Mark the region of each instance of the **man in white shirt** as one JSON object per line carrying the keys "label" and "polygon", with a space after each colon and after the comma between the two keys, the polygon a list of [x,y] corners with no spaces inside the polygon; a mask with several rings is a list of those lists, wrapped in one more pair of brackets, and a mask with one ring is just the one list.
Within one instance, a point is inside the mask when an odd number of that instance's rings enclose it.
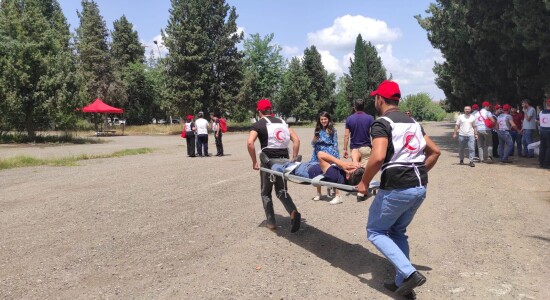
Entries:
{"label": "man in white shirt", "polygon": [[469,167],[475,167],[474,160],[474,152],[475,140],[478,136],[475,117],[471,113],[471,106],[464,106],[464,114],[461,114],[457,120],[456,123],[453,135],[453,139],[457,139],[457,133],[458,131],[459,153],[460,165],[464,165],[464,151],[466,147],[468,148],[469,160]]}
{"label": "man in white shirt", "polygon": [[529,100],[525,99],[521,101],[524,114],[523,126],[522,127],[523,141],[522,139],[523,145],[523,153],[525,157],[534,158],[534,149],[528,150],[527,146],[533,142],[533,135],[536,129],[536,109],[529,105]]}
{"label": "man in white shirt", "polygon": [[197,153],[199,157],[201,157],[206,156],[206,157],[210,156],[208,153],[208,136],[209,122],[205,119],[203,118],[204,116],[203,112],[199,112],[197,116],[198,116],[198,118],[195,122],[197,137]]}
{"label": "man in white shirt", "polygon": [[[477,112],[474,116],[476,121],[476,127],[479,135],[478,144],[481,148],[483,152],[482,162],[491,163],[492,159],[490,155],[488,150],[489,146],[492,142],[492,137],[491,128],[487,128],[485,121],[487,119],[493,123],[497,122],[495,118],[489,110],[491,106],[489,102],[483,101],[481,110]],[[491,160],[488,159],[491,158]]]}

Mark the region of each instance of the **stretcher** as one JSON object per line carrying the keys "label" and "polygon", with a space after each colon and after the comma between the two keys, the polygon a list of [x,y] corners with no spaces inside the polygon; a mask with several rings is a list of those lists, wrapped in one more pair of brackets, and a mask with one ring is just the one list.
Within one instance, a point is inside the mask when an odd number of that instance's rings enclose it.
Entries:
{"label": "stretcher", "polygon": [[[299,176],[293,174],[289,171],[281,172],[272,170],[264,167],[260,167],[260,171],[268,173],[272,176],[276,176],[281,177],[289,182],[306,185],[311,185],[317,187],[321,187],[334,188],[350,193],[354,194],[358,192],[355,186],[348,185],[324,181],[325,177],[321,174],[312,179]],[[379,190],[380,182],[378,181],[371,181],[367,190],[367,195],[376,195],[378,188]]]}

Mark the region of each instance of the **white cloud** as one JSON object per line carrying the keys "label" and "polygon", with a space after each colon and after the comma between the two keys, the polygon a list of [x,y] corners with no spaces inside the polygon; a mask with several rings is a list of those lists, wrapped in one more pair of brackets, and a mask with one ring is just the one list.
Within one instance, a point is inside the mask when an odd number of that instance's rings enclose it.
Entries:
{"label": "white cloud", "polygon": [[361,34],[363,39],[368,41],[385,43],[393,41],[397,39],[401,36],[401,31],[397,28],[389,28],[386,22],[358,15],[356,16],[346,15],[336,19],[331,27],[325,28],[316,32],[308,33],[308,43],[315,45],[319,48],[328,50],[339,49],[350,49],[354,47],[357,36]]}
{"label": "white cloud", "polygon": [[[169,51],[168,50],[164,45],[164,41],[163,40],[162,35],[159,34],[152,39],[148,41],[144,42],[142,40],[142,43],[145,48],[145,53],[147,58],[149,58],[152,50],[153,52],[154,57],[159,58],[159,54],[163,59],[167,55]],[[157,44],[154,44],[156,40]],[[159,52],[160,49],[160,54]]]}
{"label": "white cloud", "polygon": [[436,100],[444,98],[444,94],[435,84],[435,75],[432,70],[435,61],[442,62],[443,58],[440,52],[435,50],[428,54],[428,58],[420,60],[413,60],[395,57],[393,54],[392,44],[381,46],[378,50],[384,66],[386,67],[388,74],[393,76],[393,80],[400,84],[403,97],[404,96],[421,92],[427,92]]}
{"label": "white cloud", "polygon": [[324,66],[328,73],[334,73],[338,76],[340,76],[343,74],[343,70],[337,58],[336,58],[327,50],[320,50],[319,52],[321,56],[321,60]]}
{"label": "white cloud", "polygon": [[285,57],[289,58],[294,57],[301,53],[299,48],[294,46],[282,46],[282,53]]}

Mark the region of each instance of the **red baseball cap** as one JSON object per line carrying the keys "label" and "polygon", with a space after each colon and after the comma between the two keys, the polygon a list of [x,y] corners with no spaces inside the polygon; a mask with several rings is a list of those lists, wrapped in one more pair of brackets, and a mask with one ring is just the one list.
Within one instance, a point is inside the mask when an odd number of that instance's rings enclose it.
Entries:
{"label": "red baseball cap", "polygon": [[494,106],[494,109],[500,109],[501,107],[501,106],[497,104],[497,105]]}
{"label": "red baseball cap", "polygon": [[510,111],[511,107],[509,104],[504,104],[502,107],[504,111]]}
{"label": "red baseball cap", "polygon": [[257,111],[266,111],[264,110],[272,109],[272,106],[270,100],[266,98],[263,98],[259,100],[257,104]]}
{"label": "red baseball cap", "polygon": [[478,104],[473,104],[471,108],[474,109],[479,109],[479,108]]}
{"label": "red baseball cap", "polygon": [[397,83],[393,81],[388,80],[384,80],[378,87],[377,90],[373,91],[370,95],[372,97],[379,95],[386,99],[395,100],[399,100],[401,96],[399,87]]}
{"label": "red baseball cap", "polygon": [[489,102],[488,101],[484,101],[482,104],[482,107],[490,107],[491,106]]}
{"label": "red baseball cap", "polygon": [[188,115],[187,118],[188,121],[192,120],[194,117],[193,115]]}

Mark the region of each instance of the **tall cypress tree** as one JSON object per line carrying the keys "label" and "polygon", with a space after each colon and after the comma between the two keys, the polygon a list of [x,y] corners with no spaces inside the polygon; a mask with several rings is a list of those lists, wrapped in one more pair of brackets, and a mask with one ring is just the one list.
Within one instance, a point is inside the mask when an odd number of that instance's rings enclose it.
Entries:
{"label": "tall cypress tree", "polygon": [[375,46],[370,42],[364,43],[366,58],[366,63],[368,72],[367,83],[367,89],[363,97],[365,100],[365,111],[372,115],[375,115],[376,111],[374,104],[374,99],[370,97],[370,93],[376,89],[381,82],[387,78],[386,70],[382,63],[382,61]]}
{"label": "tall cypress tree", "polygon": [[368,89],[368,78],[367,59],[366,54],[365,43],[360,33],[356,40],[354,54],[354,59],[352,59],[350,65],[349,70],[352,78],[353,94],[352,94],[354,99],[364,98],[365,94]]}
{"label": "tall cypress tree", "polygon": [[74,75],[74,63],[70,42],[69,27],[57,1],[25,0],[0,1],[0,107],[2,111],[1,121],[3,129],[26,130],[29,137],[34,138],[36,129],[48,129],[52,125],[62,126],[67,124],[70,117],[70,112],[75,109],[74,98],[75,84]]}
{"label": "tall cypress tree", "polygon": [[109,45],[107,40],[109,35],[105,22],[100,14],[99,8],[97,4],[94,0],[82,0],[82,12],[77,12],[80,19],[80,25],[77,29],[76,41],[79,63],[79,75],[83,83],[83,89],[80,96],[90,101],[97,97],[101,98],[109,102],[107,98],[110,85],[113,79],[109,49]]}
{"label": "tall cypress tree", "polygon": [[355,47],[354,58],[351,62],[350,68],[350,72],[352,80],[352,94],[354,99],[362,98],[366,101],[365,112],[375,116],[376,112],[374,105],[374,100],[370,96],[370,92],[376,89],[381,82],[387,78],[386,71],[375,47],[369,42],[363,40],[360,33],[357,38]]}

